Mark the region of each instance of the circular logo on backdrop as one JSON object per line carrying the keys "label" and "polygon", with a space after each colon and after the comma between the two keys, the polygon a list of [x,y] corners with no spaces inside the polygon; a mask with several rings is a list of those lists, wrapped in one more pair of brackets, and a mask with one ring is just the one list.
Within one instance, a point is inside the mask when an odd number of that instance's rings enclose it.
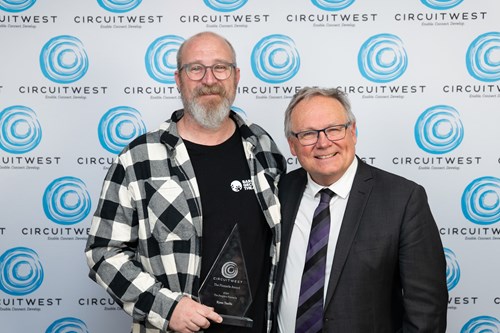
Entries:
{"label": "circular logo on backdrop", "polygon": [[36,0],[0,0],[0,10],[3,10],[7,12],[21,12],[26,10],[32,6],[36,3]]}
{"label": "circular logo on backdrop", "polygon": [[289,80],[296,75],[300,67],[300,59],[299,54],[293,40],[289,36],[275,34],[262,38],[253,49],[251,57],[251,63],[254,74],[261,80],[268,83],[282,83]]}
{"label": "circular logo on backdrop", "polygon": [[61,333],[65,332],[78,333],[90,333],[85,323],[81,320],[77,318],[71,317],[66,317],[57,320],[52,323],[47,329],[44,333]]}
{"label": "circular logo on backdrop", "polygon": [[42,134],[41,127],[36,114],[33,110],[25,106],[17,105],[6,108],[0,113],[0,148],[8,153],[19,154],[25,153],[30,151],[37,147],[41,140]]}
{"label": "circular logo on backdrop", "polygon": [[500,50],[500,32],[490,32],[481,35],[474,40],[470,45],[467,51],[466,60],[467,70],[471,76],[481,81],[488,82],[500,81]]}
{"label": "circular logo on backdrop", "polygon": [[223,12],[229,12],[234,11],[242,7],[246,4],[248,0],[204,0],[204,3],[210,8],[216,11]]}
{"label": "circular logo on backdrop", "polygon": [[500,332],[500,321],[494,317],[488,316],[478,316],[468,321],[463,327],[459,333],[481,333],[492,332],[490,333]]}
{"label": "circular logo on backdrop", "polygon": [[108,11],[116,13],[121,13],[130,11],[137,7],[141,2],[143,0],[98,0],[98,4],[103,8]]}
{"label": "circular logo on backdrop", "polygon": [[175,83],[174,75],[177,68],[177,62],[176,58],[179,47],[184,41],[183,37],[172,35],[167,35],[158,38],[147,48],[145,59],[146,69],[150,77],[159,82],[167,84],[171,84]]}
{"label": "circular logo on backdrop", "polygon": [[460,267],[457,259],[454,252],[449,249],[444,248],[444,252],[446,261],[446,275],[447,287],[448,291],[452,290],[458,283],[460,279]]}
{"label": "circular logo on backdrop", "polygon": [[423,150],[432,154],[443,154],[452,151],[460,145],[464,136],[464,129],[458,111],[451,106],[443,105],[437,105],[425,110],[419,117],[416,122],[414,130],[414,134],[417,145]]}
{"label": "circular logo on backdrop", "polygon": [[42,283],[44,276],[44,272],[37,253],[31,249],[23,247],[17,247],[6,251],[5,253],[0,256],[0,290],[1,290],[10,295],[17,296],[27,295],[39,288]]}
{"label": "circular logo on backdrop", "polygon": [[99,140],[103,148],[112,153],[117,154],[134,138],[146,132],[146,127],[141,118],[141,114],[136,109],[126,106],[118,106],[107,111],[100,120],[98,127],[98,132]]}
{"label": "circular logo on backdrop", "polygon": [[324,10],[331,11],[339,11],[344,9],[350,6],[354,3],[355,0],[312,0],[312,3],[317,7]]}
{"label": "circular logo on backdrop", "polygon": [[381,83],[393,81],[401,76],[406,70],[408,63],[408,58],[405,49],[401,40],[398,36],[391,34],[379,34],[371,37],[363,43],[358,54],[358,66],[362,76],[371,81]]}
{"label": "circular logo on backdrop", "polygon": [[221,272],[224,277],[228,279],[232,279],[237,276],[238,272],[238,268],[236,263],[232,262],[226,262],[222,267]]}
{"label": "circular logo on backdrop", "polygon": [[444,10],[452,8],[460,4],[464,0],[421,0],[422,3],[426,6],[433,9],[440,10]]}
{"label": "circular logo on backdrop", "polygon": [[71,225],[82,221],[89,214],[91,207],[91,199],[84,182],[77,178],[73,177],[61,177],[51,182],[46,189],[43,196],[43,206],[46,216],[52,221],[58,224],[65,225]]}
{"label": "circular logo on backdrop", "polygon": [[89,63],[87,55],[82,43],[78,38],[66,35],[61,35],[51,39],[44,45],[40,54],[40,65],[44,76],[51,81],[58,83],[71,83],[79,80],[87,73]]}
{"label": "circular logo on backdrop", "polygon": [[500,221],[500,178],[492,177],[482,177],[476,179],[469,184],[464,191],[462,197],[462,210],[465,217],[470,221],[476,224],[483,225],[489,225]]}

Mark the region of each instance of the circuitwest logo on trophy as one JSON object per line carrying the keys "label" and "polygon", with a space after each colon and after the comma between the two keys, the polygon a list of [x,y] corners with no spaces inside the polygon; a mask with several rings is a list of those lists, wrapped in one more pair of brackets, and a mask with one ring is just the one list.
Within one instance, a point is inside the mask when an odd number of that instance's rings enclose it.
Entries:
{"label": "circuitwest logo on trophy", "polygon": [[199,296],[201,303],[214,308],[216,312],[220,314],[223,319],[223,324],[228,325],[244,327],[252,327],[253,320],[244,316],[248,308],[252,302],[252,296],[247,274],[247,271],[242,251],[241,242],[237,225],[236,223],[199,290]]}

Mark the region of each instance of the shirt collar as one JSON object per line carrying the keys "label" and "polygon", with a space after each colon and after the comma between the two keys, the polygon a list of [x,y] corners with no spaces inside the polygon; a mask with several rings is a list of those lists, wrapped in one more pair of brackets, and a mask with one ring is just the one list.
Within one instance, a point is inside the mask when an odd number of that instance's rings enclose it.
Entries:
{"label": "shirt collar", "polygon": [[[339,180],[328,187],[331,190],[338,196],[344,199],[346,199],[352,187],[354,179],[358,164],[356,156],[346,171]],[[310,196],[315,197],[321,189],[325,188],[325,186],[320,185],[315,182],[307,172],[308,184],[307,182],[306,191]]]}

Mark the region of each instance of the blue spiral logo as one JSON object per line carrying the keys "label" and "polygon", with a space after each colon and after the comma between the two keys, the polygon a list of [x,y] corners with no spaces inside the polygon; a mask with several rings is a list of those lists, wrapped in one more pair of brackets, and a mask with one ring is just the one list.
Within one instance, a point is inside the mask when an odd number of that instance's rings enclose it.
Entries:
{"label": "blue spiral logo", "polygon": [[20,12],[24,11],[28,9],[36,3],[36,0],[0,0],[0,9],[7,12]]}
{"label": "blue spiral logo", "polygon": [[460,279],[460,267],[457,259],[454,252],[449,249],[444,248],[444,252],[446,261],[446,274],[447,288],[450,292],[458,283]]}
{"label": "blue spiral logo", "polygon": [[462,211],[465,217],[470,221],[476,224],[483,225],[489,225],[500,221],[500,178],[486,176],[486,177],[477,178],[468,185],[464,191],[462,197]]}
{"label": "blue spiral logo", "polygon": [[312,0],[312,3],[317,7],[323,10],[330,11],[339,11],[344,9],[350,6],[354,3],[355,0]]}
{"label": "blue spiral logo", "polygon": [[439,10],[446,10],[454,7],[460,4],[464,0],[421,0],[422,3],[426,6],[432,9]]}
{"label": "blue spiral logo", "polygon": [[177,68],[177,62],[176,58],[179,47],[184,41],[183,37],[172,35],[168,35],[157,38],[148,48],[145,57],[146,69],[150,77],[159,82],[167,84],[175,83],[175,72]]}
{"label": "blue spiral logo", "polygon": [[416,122],[414,129],[414,134],[417,145],[423,150],[432,154],[443,154],[452,151],[460,145],[464,136],[464,129],[458,111],[451,106],[443,105],[437,105],[426,110],[420,115]]}
{"label": "blue spiral logo", "polygon": [[391,34],[379,34],[371,37],[362,45],[358,54],[358,67],[363,77],[373,82],[382,83],[393,81],[401,76],[406,70],[408,63],[408,58],[403,44],[400,38]]}
{"label": "blue spiral logo", "polygon": [[467,51],[466,60],[467,70],[471,76],[481,81],[488,82],[500,81],[500,61],[498,60],[498,56],[500,48],[500,32],[490,32],[481,35],[474,40],[470,45]]}
{"label": "blue spiral logo", "polygon": [[300,67],[300,58],[293,40],[287,36],[275,34],[262,38],[253,49],[252,54],[252,69],[255,75],[261,80],[268,83],[282,83],[289,80],[296,75]]}
{"label": "blue spiral logo", "polygon": [[494,317],[488,316],[478,316],[468,321],[463,327],[460,332],[463,333],[500,333],[500,321]]}
{"label": "blue spiral logo", "polygon": [[43,47],[40,56],[40,63],[41,69],[45,77],[54,82],[59,83],[72,83],[82,78],[87,72],[89,63],[87,55],[82,43],[78,38],[72,36],[62,35],[50,39]]}
{"label": "blue spiral logo", "polygon": [[47,329],[44,333],[90,333],[85,323],[81,320],[77,318],[71,317],[65,317],[67,318],[62,318],[53,322]]}
{"label": "blue spiral logo", "polygon": [[136,109],[125,106],[119,106],[109,110],[109,111],[104,114],[99,123],[98,130],[99,140],[103,148],[112,153],[117,154],[134,138],[146,132],[146,127],[141,118],[141,114]]}
{"label": "blue spiral logo", "polygon": [[70,225],[75,224],[83,220],[89,214],[91,207],[91,200],[85,184],[80,179],[73,177],[61,177],[51,182],[46,189],[43,196],[43,206],[46,216],[52,221],[58,224],[65,225]]}
{"label": "blue spiral logo", "polygon": [[19,154],[25,153],[30,151],[37,147],[41,140],[42,134],[41,127],[36,114],[33,110],[27,107],[19,105],[15,105],[7,108],[0,112],[0,148],[8,153]]}
{"label": "blue spiral logo", "polygon": [[108,11],[116,13],[121,13],[130,11],[137,7],[141,2],[143,0],[98,0],[98,4],[103,8]]}
{"label": "blue spiral logo", "polygon": [[216,11],[223,12],[229,12],[234,11],[242,7],[246,4],[248,0],[204,0],[204,3],[210,8]]}
{"label": "blue spiral logo", "polygon": [[44,272],[37,253],[31,249],[23,247],[17,247],[6,251],[0,258],[0,290],[1,290],[10,295],[17,296],[27,295],[39,288],[42,283],[44,276]]}

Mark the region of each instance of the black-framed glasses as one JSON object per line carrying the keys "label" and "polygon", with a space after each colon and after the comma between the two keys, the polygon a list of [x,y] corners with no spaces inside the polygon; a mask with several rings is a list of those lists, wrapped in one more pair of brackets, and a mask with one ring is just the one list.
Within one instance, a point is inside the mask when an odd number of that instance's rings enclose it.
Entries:
{"label": "black-framed glasses", "polygon": [[206,74],[208,68],[210,68],[214,77],[218,80],[225,80],[231,76],[233,69],[237,65],[233,63],[218,63],[211,66],[206,66],[202,64],[196,63],[190,63],[182,66],[180,70],[184,69],[189,79],[195,81],[199,81],[203,79]]}
{"label": "black-framed glasses", "polygon": [[331,126],[323,129],[317,130],[311,130],[303,131],[296,133],[292,133],[299,141],[302,145],[307,146],[316,144],[319,138],[320,133],[323,132],[328,140],[333,141],[337,141],[343,139],[346,135],[346,130],[351,124],[349,121],[348,123]]}

